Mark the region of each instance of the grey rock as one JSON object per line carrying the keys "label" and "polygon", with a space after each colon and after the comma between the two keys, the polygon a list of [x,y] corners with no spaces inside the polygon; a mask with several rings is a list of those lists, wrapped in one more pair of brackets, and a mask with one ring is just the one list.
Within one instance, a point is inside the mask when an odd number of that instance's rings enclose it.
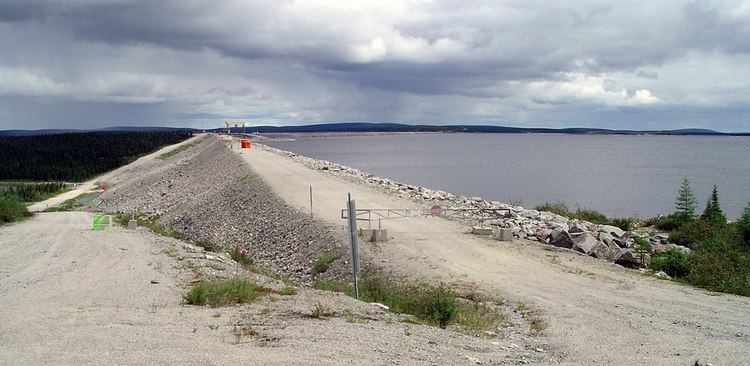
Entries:
{"label": "grey rock", "polygon": [[614,236],[619,238],[623,238],[625,235],[625,231],[617,227],[609,225],[601,225],[598,227],[598,231],[606,232],[609,233]]}
{"label": "grey rock", "polygon": [[620,257],[622,250],[615,245],[608,245],[603,242],[599,241],[594,245],[591,251],[590,255],[596,258],[602,259],[611,262],[615,262]]}
{"label": "grey rock", "polygon": [[550,238],[550,244],[557,247],[568,248],[568,249],[572,248],[574,244],[573,240],[567,231],[565,231],[558,229],[556,229],[551,231]]}
{"label": "grey rock", "polygon": [[643,266],[637,254],[630,250],[623,250],[622,252],[615,262],[617,264],[625,267],[632,268],[639,268]]}
{"label": "grey rock", "polygon": [[597,245],[598,241],[594,235],[589,233],[585,233],[573,239],[574,244],[573,249],[582,253],[587,254],[591,254],[593,249]]}

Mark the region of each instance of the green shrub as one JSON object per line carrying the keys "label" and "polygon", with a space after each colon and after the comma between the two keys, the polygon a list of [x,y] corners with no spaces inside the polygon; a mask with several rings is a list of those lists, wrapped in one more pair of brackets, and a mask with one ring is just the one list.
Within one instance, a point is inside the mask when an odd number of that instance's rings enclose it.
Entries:
{"label": "green shrub", "polygon": [[31,213],[27,210],[26,206],[20,198],[14,195],[2,195],[0,198],[0,224],[18,221],[31,216]]}
{"label": "green shrub", "polygon": [[671,249],[665,252],[655,254],[651,259],[648,266],[655,271],[662,271],[673,277],[686,277],[690,272],[690,264],[688,255],[677,249]]}
{"label": "green shrub", "polygon": [[720,239],[727,242],[733,243],[739,241],[739,236],[736,229],[731,225],[714,224],[701,220],[697,220],[680,226],[670,233],[670,241],[676,244],[685,246],[691,248],[695,248],[698,243],[713,238]]}
{"label": "green shrub", "polygon": [[608,220],[608,224],[614,226],[615,226],[625,231],[631,230],[635,228],[636,220],[635,218],[626,218],[623,217],[619,218],[609,218]]}
{"label": "green shrub", "polygon": [[589,209],[585,208],[577,207],[576,211],[573,213],[572,218],[590,222],[592,223],[605,225],[610,223],[606,215],[593,209]]}
{"label": "green shrub", "polygon": [[690,255],[690,273],[687,277],[687,281],[693,285],[706,288],[715,291],[730,293],[746,296],[750,296],[750,251],[736,244],[715,238],[711,238],[701,242],[697,249]]}
{"label": "green shrub", "polygon": [[457,311],[457,305],[456,296],[446,285],[432,286],[425,284],[406,284],[391,280],[379,275],[367,276],[361,283],[360,296],[364,301],[384,303],[394,312],[414,315],[418,319],[427,323],[445,328],[453,319]]}
{"label": "green shrub", "polygon": [[587,208],[577,207],[575,211],[571,211],[564,202],[558,201],[559,202],[551,203],[547,202],[537,206],[533,209],[540,211],[544,211],[553,213],[572,219],[576,219],[586,221],[597,224],[606,225],[611,225],[616,226],[624,230],[631,230],[635,222],[634,218],[609,218],[604,214],[596,210]]}
{"label": "green shrub", "polygon": [[537,205],[534,209],[538,211],[542,211],[554,213],[563,216],[567,217],[571,217],[572,213],[564,202],[558,201],[559,202],[552,203],[546,202],[540,205]]}
{"label": "green shrub", "polygon": [[333,262],[341,258],[342,254],[338,250],[333,252],[325,253],[315,260],[312,264],[312,268],[315,273],[321,273],[326,271],[330,266]]}
{"label": "green shrub", "polygon": [[687,222],[673,215],[668,215],[666,216],[656,217],[647,219],[643,222],[643,226],[653,226],[657,229],[667,231],[671,231],[677,228]]}
{"label": "green shrub", "polygon": [[270,293],[271,290],[242,278],[234,278],[229,280],[203,281],[194,284],[188,293],[184,295],[184,299],[188,304],[197,305],[208,305],[212,307],[225,306],[240,303],[251,303],[261,296]]}

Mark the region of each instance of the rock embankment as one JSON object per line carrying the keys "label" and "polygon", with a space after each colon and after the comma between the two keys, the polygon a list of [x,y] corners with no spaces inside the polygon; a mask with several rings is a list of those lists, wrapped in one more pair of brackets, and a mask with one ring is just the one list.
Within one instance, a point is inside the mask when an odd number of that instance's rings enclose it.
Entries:
{"label": "rock embankment", "polygon": [[[158,217],[157,223],[183,234],[189,239],[194,241],[205,239],[217,244],[235,248],[255,261],[259,266],[303,283],[310,282],[314,275],[310,263],[323,254],[333,251],[341,251],[347,259],[346,248],[341,246],[343,240],[335,230],[285,204],[260,177],[253,173],[243,160],[215,136],[207,136],[198,143],[184,151],[144,170],[136,172],[111,188],[100,197],[107,203],[107,209],[113,212],[128,213],[137,212],[145,216]],[[344,260],[338,260],[328,270],[333,273],[345,270]]]}
{"label": "rock embankment", "polygon": [[261,144],[256,145],[261,148],[293,159],[312,169],[329,172],[345,179],[370,186],[381,191],[418,202],[427,208],[437,205],[445,209],[500,209],[507,213],[502,217],[498,217],[488,220],[468,211],[458,219],[474,225],[478,222],[499,228],[510,229],[515,238],[526,239],[564,248],[629,267],[641,267],[643,261],[635,246],[635,238],[645,236],[655,252],[674,248],[685,251],[690,249],[669,243],[667,234],[648,235],[642,232],[626,231],[614,226],[596,224],[582,220],[572,219],[552,213],[535,210],[496,201],[487,201],[477,197],[457,196],[447,192],[400,183],[336,163],[307,157]]}

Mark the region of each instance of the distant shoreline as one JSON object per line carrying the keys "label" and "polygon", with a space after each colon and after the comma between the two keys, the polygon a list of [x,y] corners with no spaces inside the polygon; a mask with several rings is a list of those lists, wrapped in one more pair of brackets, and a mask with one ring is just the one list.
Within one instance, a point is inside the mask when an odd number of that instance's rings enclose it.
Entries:
{"label": "distant shoreline", "polygon": [[[585,128],[581,127],[559,128],[513,127],[489,125],[416,125],[392,123],[331,123],[329,124],[316,124],[293,126],[262,126],[234,127],[228,128],[232,133],[253,134],[273,134],[304,133],[306,137],[312,134],[375,134],[454,133],[537,134],[607,135],[633,135],[642,136],[646,135],[675,136],[750,136],[750,132],[720,132],[708,129],[694,128],[667,130],[619,130],[600,128]],[[101,129],[91,130],[60,129],[32,130],[0,130],[0,136],[22,136],[76,132],[98,132],[180,130],[195,132],[227,132],[226,127],[204,129],[190,128],[156,127],[115,126]]]}

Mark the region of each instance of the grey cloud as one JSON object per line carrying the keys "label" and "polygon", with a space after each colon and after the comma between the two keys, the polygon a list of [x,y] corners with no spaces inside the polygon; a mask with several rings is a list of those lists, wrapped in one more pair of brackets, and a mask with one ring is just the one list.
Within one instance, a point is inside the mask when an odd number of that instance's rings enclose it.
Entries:
{"label": "grey cloud", "polygon": [[[36,97],[17,102],[28,107],[47,98],[73,101],[77,112],[116,119],[117,111],[144,109],[150,114],[133,115],[163,120],[241,118],[286,123],[353,120],[373,121],[464,122],[554,122],[553,118],[581,123],[604,123],[598,115],[632,124],[631,108],[644,109],[634,115],[654,123],[662,119],[667,108],[695,123],[710,123],[684,112],[683,104],[700,100],[712,109],[723,103],[728,110],[750,102],[746,84],[732,86],[731,93],[717,92],[722,80],[712,89],[690,81],[660,78],[684,58],[696,54],[719,60],[740,72],[749,65],[750,10],[740,2],[669,1],[613,2],[582,0],[578,2],[454,0],[392,3],[367,2],[368,12],[350,2],[347,9],[315,6],[303,1],[67,1],[10,0],[0,3],[0,80],[0,94],[8,98]],[[20,123],[23,114],[17,106],[0,116],[0,124]],[[108,107],[115,111],[110,117],[101,112]]]}

